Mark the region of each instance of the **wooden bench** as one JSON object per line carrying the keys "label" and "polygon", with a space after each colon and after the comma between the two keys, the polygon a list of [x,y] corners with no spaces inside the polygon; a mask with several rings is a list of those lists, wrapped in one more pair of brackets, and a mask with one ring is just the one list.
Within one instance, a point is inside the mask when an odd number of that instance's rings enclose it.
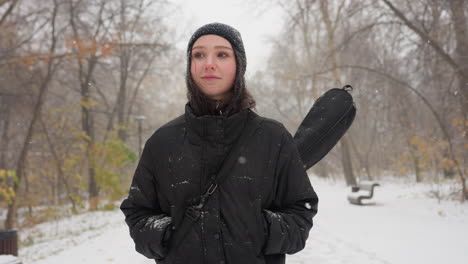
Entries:
{"label": "wooden bench", "polygon": [[351,192],[352,193],[348,194],[348,201],[352,204],[361,205],[370,204],[368,203],[363,203],[362,200],[365,199],[370,199],[373,197],[374,193],[374,189],[376,186],[380,186],[380,184],[376,182],[372,181],[363,181],[357,184],[358,185],[351,186]]}

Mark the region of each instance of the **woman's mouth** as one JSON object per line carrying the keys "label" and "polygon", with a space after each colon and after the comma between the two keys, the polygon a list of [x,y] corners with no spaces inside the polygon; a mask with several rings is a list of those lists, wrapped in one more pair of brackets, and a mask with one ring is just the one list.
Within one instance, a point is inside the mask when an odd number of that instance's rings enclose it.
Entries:
{"label": "woman's mouth", "polygon": [[220,79],[220,77],[214,76],[203,76],[202,79],[207,80],[213,80]]}

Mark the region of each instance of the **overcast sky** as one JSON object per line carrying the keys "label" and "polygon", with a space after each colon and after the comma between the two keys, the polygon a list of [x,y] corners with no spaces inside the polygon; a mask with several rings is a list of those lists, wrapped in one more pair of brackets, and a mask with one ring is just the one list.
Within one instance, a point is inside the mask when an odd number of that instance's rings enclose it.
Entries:
{"label": "overcast sky", "polygon": [[232,26],[241,32],[247,55],[248,66],[247,67],[247,73],[253,73],[265,65],[267,56],[272,48],[267,40],[268,36],[273,36],[277,34],[282,26],[282,13],[280,7],[260,7],[253,2],[262,3],[262,1],[234,0],[169,0],[179,7],[173,17],[175,26],[182,34],[180,43],[177,44],[178,47],[185,50],[188,41],[191,35],[196,29],[205,24],[213,22],[221,22]]}

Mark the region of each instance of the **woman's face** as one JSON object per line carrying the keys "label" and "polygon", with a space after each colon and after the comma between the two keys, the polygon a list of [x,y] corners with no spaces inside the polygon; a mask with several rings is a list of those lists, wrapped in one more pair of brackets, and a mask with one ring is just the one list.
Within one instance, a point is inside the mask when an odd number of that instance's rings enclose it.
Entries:
{"label": "woman's face", "polygon": [[216,35],[204,35],[197,39],[192,47],[191,60],[191,74],[194,81],[201,91],[210,98],[216,100],[223,100],[228,98],[235,79],[236,71],[236,62],[234,52],[230,43],[225,39]]}

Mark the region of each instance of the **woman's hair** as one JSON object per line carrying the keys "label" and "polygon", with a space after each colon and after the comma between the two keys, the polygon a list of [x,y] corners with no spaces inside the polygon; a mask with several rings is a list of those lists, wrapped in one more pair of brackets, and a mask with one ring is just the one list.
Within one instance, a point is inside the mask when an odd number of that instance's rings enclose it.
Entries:
{"label": "woman's hair", "polygon": [[236,75],[233,85],[230,90],[231,94],[230,100],[223,105],[221,109],[224,115],[230,115],[238,112],[242,110],[255,107],[256,102],[246,87],[244,75],[246,68],[246,58],[243,43],[239,32],[235,29],[227,25],[219,23],[212,23],[199,28],[192,36],[189,42],[187,50],[187,63],[186,74],[187,96],[190,105],[194,113],[199,116],[204,115],[209,115],[218,114],[216,110],[216,100],[211,99],[201,92],[200,88],[196,84],[191,75],[191,60],[192,46],[198,38],[204,35],[213,34],[224,38],[229,41],[233,48],[236,61]]}

